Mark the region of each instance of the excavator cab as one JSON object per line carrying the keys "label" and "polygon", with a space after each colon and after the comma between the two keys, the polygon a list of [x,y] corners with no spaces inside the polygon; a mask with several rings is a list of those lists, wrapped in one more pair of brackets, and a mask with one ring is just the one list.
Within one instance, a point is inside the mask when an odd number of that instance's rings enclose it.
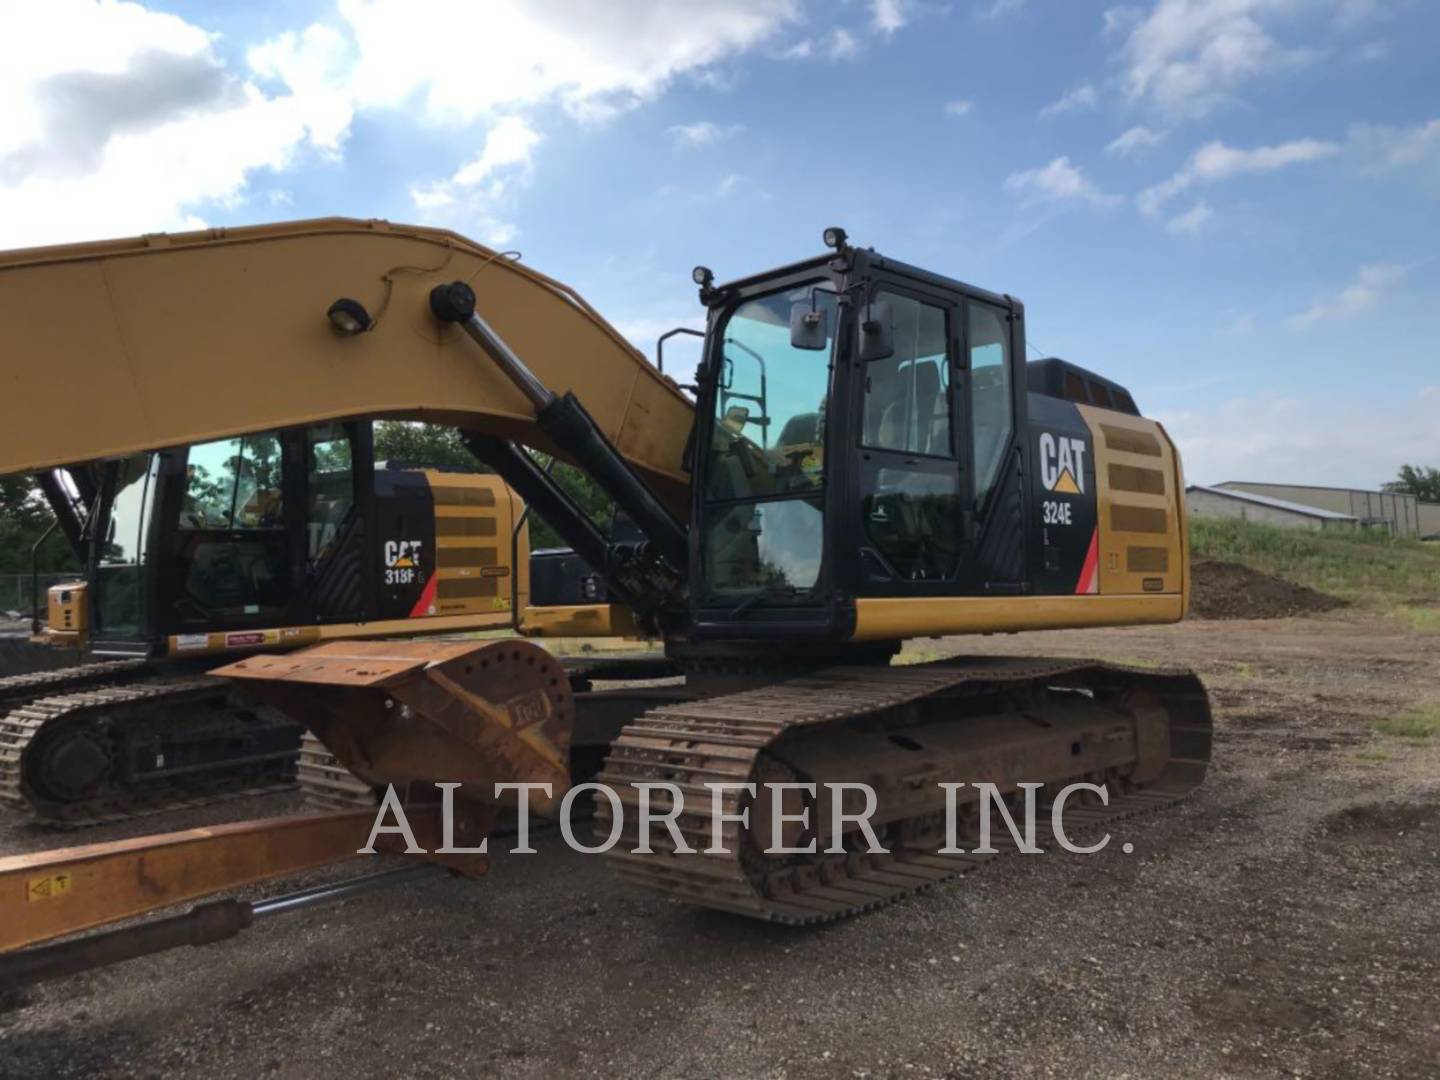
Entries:
{"label": "excavator cab", "polygon": [[[710,326],[696,412],[704,453],[696,456],[696,624],[713,636],[849,639],[856,629],[856,598],[931,597],[1014,594],[1027,587],[1025,537],[1016,525],[1022,509],[1020,432],[1026,423],[1022,306],[1014,300],[844,246],[833,255],[702,291]],[[741,424],[734,423],[736,401],[750,406]]]}
{"label": "excavator cab", "polygon": [[[430,629],[417,621],[456,616],[510,617],[512,541],[524,542],[515,527],[523,508],[496,478],[413,468],[376,468],[370,421],[334,421],[211,440],[110,461],[84,471],[95,479],[88,509],[78,498],[51,498],[58,515],[67,516],[87,578],[52,588],[49,638],[56,644],[85,644],[98,656],[160,657],[319,641],[328,625],[378,624],[377,632]],[[72,492],[81,486],[68,479],[62,487]]]}
{"label": "excavator cab", "polygon": [[[1024,308],[1020,301],[846,245],[842,230],[826,230],[833,253],[718,287],[703,266],[693,275],[709,313],[705,352],[699,371],[693,463],[690,601],[694,634],[708,639],[861,642],[939,633],[1135,621],[1172,621],[1183,609],[1184,559],[1176,524],[1183,512],[1178,459],[1124,389],[1060,359],[1025,362]],[[1045,603],[1015,604],[1020,596],[1044,596]]]}

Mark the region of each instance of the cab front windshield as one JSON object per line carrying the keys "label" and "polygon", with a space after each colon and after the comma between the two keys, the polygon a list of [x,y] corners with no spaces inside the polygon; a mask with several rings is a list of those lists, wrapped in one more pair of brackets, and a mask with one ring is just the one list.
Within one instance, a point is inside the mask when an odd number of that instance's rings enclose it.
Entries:
{"label": "cab front windshield", "polygon": [[[815,586],[822,558],[822,507],[826,414],[837,313],[834,293],[816,291],[829,283],[816,281],[740,303],[720,327],[715,413],[705,487],[709,521],[705,534],[706,577],[711,591],[718,594],[752,593],[761,590],[805,591]],[[823,317],[827,336],[822,349],[798,349],[791,346],[790,315],[796,302],[810,306]]]}

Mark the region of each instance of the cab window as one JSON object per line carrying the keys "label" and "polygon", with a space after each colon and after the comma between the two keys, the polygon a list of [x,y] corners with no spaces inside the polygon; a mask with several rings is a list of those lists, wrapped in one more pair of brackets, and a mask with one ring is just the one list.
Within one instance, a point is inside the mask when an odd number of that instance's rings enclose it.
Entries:
{"label": "cab window", "polygon": [[895,350],[893,356],[867,365],[864,419],[865,445],[871,448],[945,457],[952,455],[945,310],[913,299],[880,292],[876,298],[891,305]]}
{"label": "cab window", "polygon": [[281,448],[278,437],[273,432],[195,445],[190,449],[187,466],[186,493],[179,524],[182,529],[236,530],[282,528]]}
{"label": "cab window", "polygon": [[350,438],[341,424],[327,424],[309,428],[306,433],[307,485],[307,560],[312,567],[329,555],[335,544],[342,526],[354,506],[354,487],[352,449]]}
{"label": "cab window", "polygon": [[972,302],[969,306],[969,402],[973,427],[972,450],[975,475],[975,502],[981,507],[997,481],[1000,468],[1013,431],[1012,402],[1010,371],[1009,323],[1005,311],[986,304]]}
{"label": "cab window", "polygon": [[949,579],[955,572],[960,554],[961,479],[953,441],[952,404],[946,308],[882,291],[875,297],[889,305],[895,346],[893,356],[867,363],[862,438],[862,516],[866,541],[882,557],[896,580],[918,583]]}

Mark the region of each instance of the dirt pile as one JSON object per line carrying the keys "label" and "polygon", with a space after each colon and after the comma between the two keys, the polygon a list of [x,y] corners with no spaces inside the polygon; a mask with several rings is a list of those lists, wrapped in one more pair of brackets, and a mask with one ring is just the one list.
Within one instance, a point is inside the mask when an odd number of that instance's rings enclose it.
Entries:
{"label": "dirt pile", "polygon": [[1193,617],[1209,619],[1253,619],[1280,618],[1322,612],[1343,606],[1345,601],[1239,564],[1201,558],[1192,564],[1192,590],[1190,613]]}

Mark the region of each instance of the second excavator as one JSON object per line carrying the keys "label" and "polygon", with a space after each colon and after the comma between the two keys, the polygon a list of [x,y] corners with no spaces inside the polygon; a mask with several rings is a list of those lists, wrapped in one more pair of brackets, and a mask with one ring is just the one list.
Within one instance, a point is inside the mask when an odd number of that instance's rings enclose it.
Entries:
{"label": "second excavator", "polygon": [[[236,661],[217,672],[310,728],[354,775],[427,813],[442,782],[466,837],[478,840],[495,817],[497,783],[548,782],[531,806],[550,814],[568,787],[594,773],[617,790],[659,784],[674,797],[731,782],[726,800],[688,799],[675,821],[683,837],[731,836],[727,853],[639,844],[629,813],[609,857],[625,879],[688,901],[781,922],[808,923],[868,909],[965,869],[944,853],[945,781],[988,781],[1013,797],[1085,780],[1106,790],[1111,814],[1156,808],[1201,783],[1210,757],[1210,713],[1201,683],[1185,670],[1138,671],[1088,660],[973,657],[907,666],[892,661],[913,637],[1174,622],[1184,615],[1189,587],[1183,480],[1176,447],[1122,386],[1058,358],[1027,363],[1021,302],[854,246],[835,228],[818,257],[720,285],[703,266],[693,274],[708,321],[695,381],[682,388],[640,357],[573,290],[451,233],[381,223],[329,220],[35,251],[0,268],[0,335],[20,374],[10,394],[37,403],[66,367],[94,385],[63,403],[90,424],[83,459],[105,460],[247,431],[385,416],[455,424],[470,450],[551,525],[604,582],[606,602],[514,611],[521,636],[634,634],[659,638],[681,680],[601,691],[574,685],[548,654],[519,638],[481,644],[341,643]],[[170,887],[55,918],[0,941],[8,949],[354,852],[355,835],[354,831],[199,888],[177,871]],[[535,450],[576,465],[634,526],[635,538],[612,536],[538,463]],[[889,851],[877,855],[849,825],[833,836],[827,784],[864,781],[876,795],[870,819]],[[0,863],[0,889],[33,874],[132,854],[86,850]],[[39,471],[67,463],[38,437],[0,454],[0,471]],[[781,823],[744,785],[791,784]],[[774,855],[761,840],[775,827],[793,850]],[[141,428],[106,419],[113,409],[146,419]],[[966,829],[981,807],[961,796]],[[59,303],[69,316],[35,332]]]}

